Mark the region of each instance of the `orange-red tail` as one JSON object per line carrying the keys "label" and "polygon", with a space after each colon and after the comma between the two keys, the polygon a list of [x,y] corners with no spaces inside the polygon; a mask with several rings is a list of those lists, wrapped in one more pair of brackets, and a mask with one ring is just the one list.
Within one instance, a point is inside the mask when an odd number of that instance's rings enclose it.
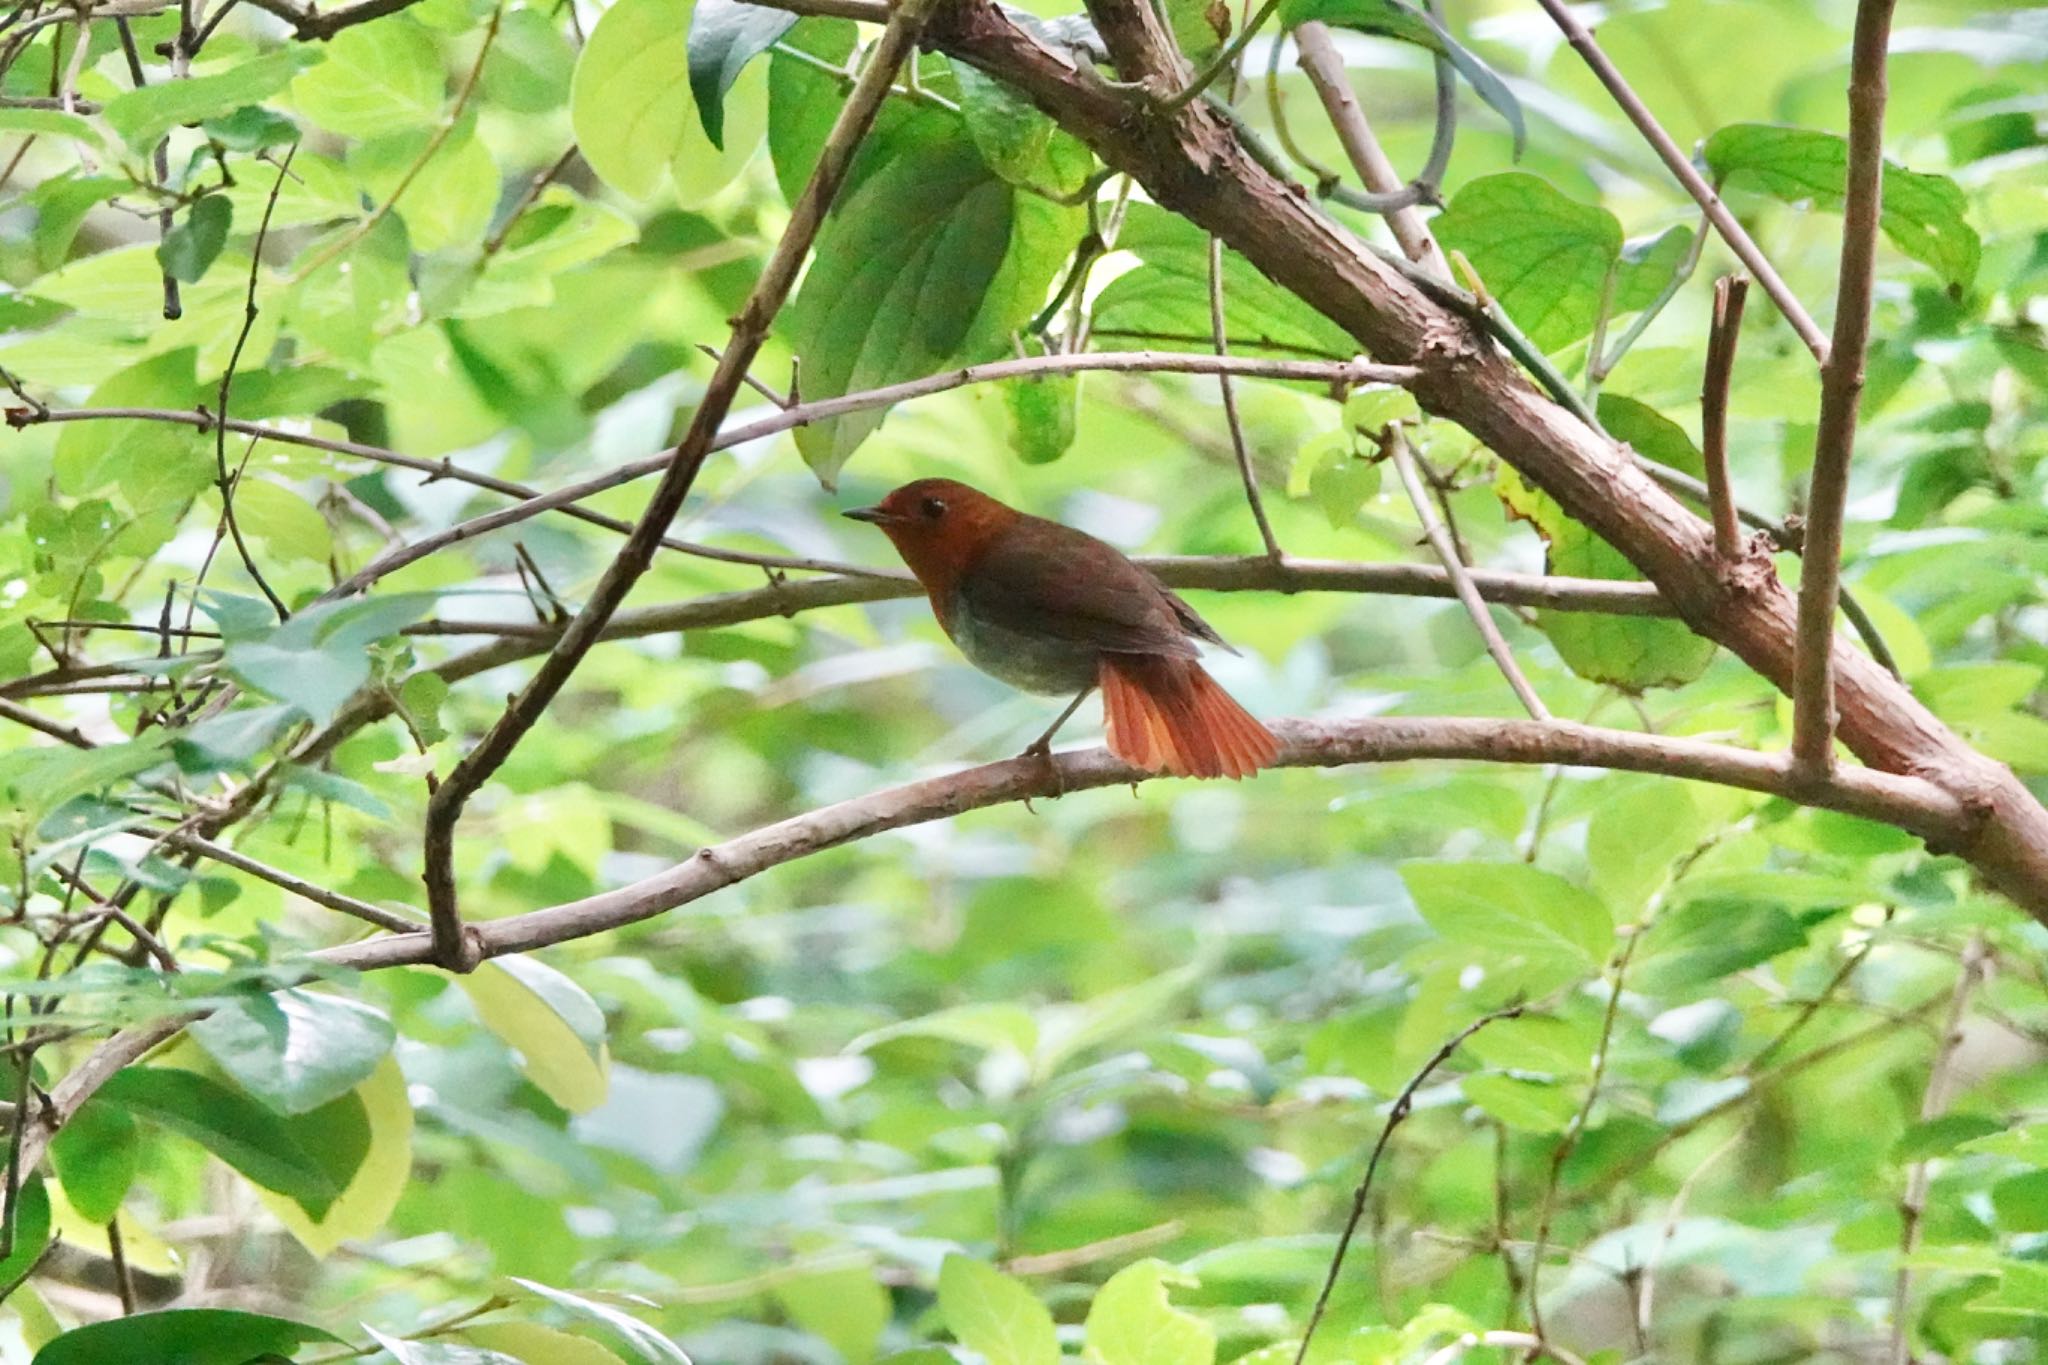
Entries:
{"label": "orange-red tail", "polygon": [[1280,748],[1277,739],[1227,693],[1192,659],[1153,655],[1104,654],[1099,672],[1110,752],[1134,766],[1179,776],[1243,778],[1275,762]]}

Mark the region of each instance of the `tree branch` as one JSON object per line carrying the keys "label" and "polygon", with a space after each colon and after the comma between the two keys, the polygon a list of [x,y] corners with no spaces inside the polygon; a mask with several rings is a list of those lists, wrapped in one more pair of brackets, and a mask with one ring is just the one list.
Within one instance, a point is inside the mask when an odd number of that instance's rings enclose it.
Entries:
{"label": "tree branch", "polygon": [[[1965,949],[1920,1106],[1918,1119],[1923,1125],[1946,1113],[1956,1077],[1955,1063],[1971,998],[1987,973],[1991,959],[1981,936],[1974,936]],[[1930,1162],[1923,1159],[1910,1166],[1901,1200],[1900,1263],[1896,1271],[1892,1300],[1890,1359],[1893,1365],[1907,1365],[1911,1358],[1908,1320],[1913,1278],[1912,1258],[1917,1251],[1930,1179]]]}
{"label": "tree branch", "polygon": [[1609,59],[1590,33],[1573,15],[1562,0],[1538,1],[1681,186],[1691,195],[1722,238],[1759,283],[1810,352],[1820,361],[1825,361],[1830,347],[1819,328],[1743,227]]}
{"label": "tree branch", "polygon": [[1436,514],[1403,432],[1398,425],[1389,428],[1386,448],[1424,532],[1489,652],[1509,685],[1531,717],[1539,722],[1551,719],[1549,711],[1523,673],[1492,618],[1453,541]]}
{"label": "tree branch", "polygon": [[[1790,688],[1796,634],[1793,602],[1766,563],[1729,571],[1713,552],[1712,530],[1657,486],[1612,441],[1533,386],[1464,315],[1358,241],[1242,146],[1233,128],[1200,100],[1170,118],[1100,79],[1022,28],[991,0],[953,0],[933,19],[933,45],[1013,87],[1142,186],[1155,203],[1218,235],[1276,283],[1336,322],[1373,358],[1422,370],[1410,386],[1423,410],[1455,422],[1558,501],[1568,514],[1617,549],[1660,588],[1693,630],[1725,646],[1781,689]],[[1971,836],[1952,846],[1995,886],[2037,916],[2048,918],[2048,812],[2007,768],[1972,749],[1875,661],[1838,639],[1834,659],[1842,738],[1867,765],[1893,773],[1929,775],[1978,818]],[[1134,0],[1094,0],[1098,18],[1132,4]]]}
{"label": "tree branch", "polygon": [[936,0],[899,0],[860,78],[834,124],[789,223],[734,323],[731,341],[640,520],[542,666],[473,750],[463,757],[429,799],[424,836],[424,875],[433,927],[434,961],[451,971],[466,971],[479,962],[479,947],[460,919],[453,870],[454,827],[466,802],[537,722],[649,564],[663,533],[686,498],[773,319],[789,293],[853,159],[904,60],[914,59],[920,32]]}
{"label": "tree branch", "polygon": [[1855,27],[1849,94],[1848,160],[1843,234],[1833,339],[1821,372],[1821,398],[1808,503],[1798,606],[1792,753],[1803,772],[1820,772],[1831,763],[1836,708],[1832,659],[1848,475],[1865,375],[1882,196],[1886,57],[1894,0],[1860,0]]}
{"label": "tree branch", "polygon": [[1742,555],[1743,543],[1728,462],[1726,423],[1732,376],[1748,282],[1741,274],[1717,279],[1702,389],[1702,448],[1706,484],[1718,558],[1731,563]]}

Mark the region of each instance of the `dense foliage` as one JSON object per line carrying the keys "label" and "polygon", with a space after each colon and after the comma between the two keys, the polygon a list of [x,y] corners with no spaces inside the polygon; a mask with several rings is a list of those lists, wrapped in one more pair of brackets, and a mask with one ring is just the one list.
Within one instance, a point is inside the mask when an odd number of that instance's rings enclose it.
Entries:
{"label": "dense foliage", "polygon": [[[635,481],[474,534],[451,527],[660,453],[680,433],[837,117],[874,26],[714,0],[372,0],[322,13],[281,0],[75,10],[28,0],[0,26],[0,369],[13,393],[0,443],[0,947],[16,1140],[113,1030],[207,1015],[90,1091],[35,1165],[10,1164],[0,1266],[6,1358],[24,1363],[388,1359],[407,1365],[896,1360],[1105,1365],[1293,1359],[1374,1143],[1387,1141],[1310,1360],[1507,1359],[1520,1332],[1586,1358],[1753,1362],[1852,1354],[2029,1362],[2048,1352],[2048,989],[2042,928],[1897,829],[1726,787],[1584,768],[1426,763],[1273,771],[1243,785],[1154,781],[906,826],[789,863],[643,923],[450,974],[425,966],[338,972],[308,953],[371,933],[348,910],[417,922],[425,802],[591,590],[647,496]],[[1261,551],[1214,376],[1050,371],[794,424],[780,410],[1008,357],[1145,347],[1212,352],[1209,241],[988,75],[926,52],[887,101],[728,428],[773,426],[714,455],[626,612],[463,817],[454,872],[472,920],[567,904],[644,878],[756,826],[1021,748],[1051,713],[962,663],[875,534],[836,515],[911,476],[945,473],[1144,553],[1235,557]],[[2041,10],[1910,0],[1894,37],[1876,331],[1855,465],[1846,583],[1917,695],[1995,758],[2046,777],[2048,345],[2033,314],[2048,262],[2048,25]],[[1456,74],[1462,116],[1432,230],[1463,271],[1636,452],[1697,475],[1702,346],[1723,248],[1534,5],[1468,0],[1438,22],[1391,0],[1285,0],[1265,32],[1329,22],[1393,161],[1422,166],[1432,137],[1432,47]],[[1818,315],[1834,296],[1851,4],[1650,0],[1611,8],[1598,37]],[[1241,424],[1278,542],[1302,559],[1432,562],[1384,453],[1388,424],[1405,423],[1470,562],[1534,577],[1632,578],[1624,559],[1397,389],[1237,379]],[[1274,589],[1189,594],[1237,648],[1214,672],[1260,716],[1522,715],[1455,601]],[[1771,686],[1670,619],[1512,607],[1493,614],[1552,712],[1628,729],[1782,748],[1791,713]],[[1736,487],[1764,521],[1800,511],[1819,391],[1814,360],[1763,298],[1750,300],[1729,414]],[[1343,362],[1346,333],[1226,252],[1221,281],[1232,354]],[[1254,135],[1329,168],[1346,158],[1287,47],[1269,77],[1261,38],[1231,99]],[[1182,47],[1204,62],[1246,14],[1168,0]],[[1376,241],[1385,226],[1338,198],[1329,212]],[[1085,55],[1086,25],[1031,5]]]}

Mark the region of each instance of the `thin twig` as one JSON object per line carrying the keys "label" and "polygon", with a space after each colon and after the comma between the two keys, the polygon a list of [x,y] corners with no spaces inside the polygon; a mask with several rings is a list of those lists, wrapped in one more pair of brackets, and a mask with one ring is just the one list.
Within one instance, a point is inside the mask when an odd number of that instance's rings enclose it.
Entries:
{"label": "thin twig", "polygon": [[[256,298],[263,250],[276,204],[297,145],[295,141],[286,153],[271,190],[252,248],[242,324],[216,393],[217,413],[214,422],[217,485],[222,501],[222,520],[248,573],[282,621],[289,619],[290,612],[263,576],[243,536],[234,508],[234,493],[242,474],[240,468],[231,476],[228,469],[226,447],[228,413],[232,383],[244,349],[259,314]],[[241,465],[246,468],[247,452]],[[199,586],[195,581],[194,597]]]}
{"label": "thin twig", "polygon": [[117,1212],[107,1223],[106,1232],[122,1314],[131,1315],[137,1311],[137,1304],[134,1281],[126,1255]]}
{"label": "thin twig", "polygon": [[481,950],[460,919],[454,878],[454,826],[469,797],[493,774],[544,712],[649,564],[663,533],[684,502],[751,363],[765,341],[770,324],[786,298],[850,166],[903,61],[913,59],[924,22],[936,0],[901,0],[833,127],[788,226],[737,318],[729,345],[639,522],[541,668],[474,748],[459,761],[429,801],[424,836],[425,873],[437,964],[452,970],[468,970],[481,960]]}
{"label": "thin twig", "polygon": [[[1256,473],[1236,402],[1232,378],[1227,372],[1219,372],[1217,377],[1225,416],[1234,454],[1248,503],[1268,556],[1276,561],[1284,558],[1284,553],[1272,529],[1258,487]],[[1214,349],[1217,357],[1227,356],[1228,350],[1224,318],[1223,249],[1221,239],[1212,235],[1209,239],[1208,262],[1208,294]]]}
{"label": "thin twig", "polygon": [[1740,1126],[1686,1175],[1669,1203],[1661,1232],[1644,1263],[1637,1282],[1636,1329],[1639,1340],[1648,1340],[1653,1326],[1656,1276],[1665,1252],[1674,1238],[1685,1209],[1702,1180],[1724,1156],[1735,1149],[1747,1135],[1748,1125]]}
{"label": "thin twig", "polygon": [[1437,515],[1427,490],[1418,472],[1404,432],[1397,424],[1389,427],[1384,448],[1394,465],[1427,538],[1457,590],[1458,596],[1509,686],[1535,720],[1548,722],[1552,715],[1528,681],[1493,620],[1466,567]]}
{"label": "thin twig", "polygon": [[1363,1218],[1376,1171],[1397,1127],[1410,1113],[1414,1096],[1433,1073],[1471,1037],[1493,1023],[1522,1016],[1527,1006],[1518,1003],[1492,1012],[1475,1019],[1437,1049],[1397,1095],[1373,1147],[1363,1176],[1356,1188],[1348,1216],[1294,1358],[1294,1365],[1302,1365],[1335,1287],[1350,1243]]}
{"label": "thin twig", "polygon": [[[1923,1125],[1946,1113],[1956,1079],[1956,1061],[1971,997],[1988,973],[1991,959],[1981,934],[1972,937],[1963,954],[1958,975],[1923,1095],[1918,1117]],[[1893,1286],[1889,1359],[1893,1365],[1906,1365],[1911,1357],[1909,1345],[1909,1312],[1913,1280],[1912,1260],[1919,1244],[1930,1176],[1931,1162],[1923,1159],[1910,1166],[1900,1204],[1901,1224],[1898,1265]]]}
{"label": "thin twig", "polygon": [[557,159],[535,177],[502,221],[486,240],[480,253],[479,266],[487,262],[502,249],[509,234],[536,203],[546,188],[561,176],[578,154],[579,147],[573,142]]}
{"label": "thin twig", "polygon": [[1795,646],[1792,752],[1797,769],[1811,776],[1832,763],[1835,722],[1833,650],[1848,472],[1856,434],[1858,408],[1864,384],[1881,205],[1883,119],[1886,100],[1886,57],[1894,0],[1860,0],[1856,19],[1849,92],[1848,163],[1834,333],[1821,374],[1821,397],[1808,499]]}
{"label": "thin twig", "polygon": [[1828,340],[1747,232],[1652,113],[1563,0],[1538,0],[1616,103],[1703,212],[1732,251],[1755,278],[1816,360],[1825,360],[1829,352]]}
{"label": "thin twig", "polygon": [[1733,563],[1742,553],[1742,538],[1729,467],[1726,426],[1733,370],[1749,280],[1741,275],[1727,275],[1716,281],[1702,392],[1702,448],[1716,552],[1724,562]]}
{"label": "thin twig", "polygon": [[1415,206],[1435,200],[1449,157],[1455,132],[1455,76],[1446,57],[1436,57],[1437,103],[1436,130],[1428,163],[1412,182],[1405,185],[1386,155],[1353,91],[1343,58],[1325,24],[1311,20],[1293,31],[1300,66],[1316,91],[1351,164],[1372,197],[1370,203],[1355,206],[1382,213],[1407,259],[1445,281],[1451,276],[1443,255]]}
{"label": "thin twig", "polygon": [[1586,1365],[1580,1357],[1534,1334],[1509,1330],[1492,1330],[1467,1333],[1425,1358],[1424,1365],[1452,1365],[1472,1350],[1481,1348],[1518,1349],[1532,1353],[1532,1358],[1548,1356],[1565,1365]]}

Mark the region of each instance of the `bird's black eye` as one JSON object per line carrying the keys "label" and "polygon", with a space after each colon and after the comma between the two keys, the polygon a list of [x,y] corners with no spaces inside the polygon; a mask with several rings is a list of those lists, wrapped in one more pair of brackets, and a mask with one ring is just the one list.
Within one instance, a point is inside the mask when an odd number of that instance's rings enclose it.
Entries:
{"label": "bird's black eye", "polygon": [[923,514],[927,519],[936,520],[943,515],[946,510],[946,502],[936,497],[927,497],[922,500],[921,509]]}

